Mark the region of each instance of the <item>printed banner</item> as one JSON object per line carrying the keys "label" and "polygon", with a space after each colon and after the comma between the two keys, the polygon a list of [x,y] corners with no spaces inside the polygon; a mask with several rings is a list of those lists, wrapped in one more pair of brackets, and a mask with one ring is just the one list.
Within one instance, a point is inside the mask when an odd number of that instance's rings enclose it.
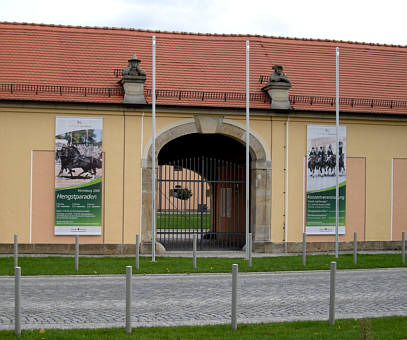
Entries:
{"label": "printed banner", "polygon": [[[307,175],[306,198],[306,233],[312,235],[326,235],[335,234],[336,218],[336,175],[335,171],[336,163],[336,126],[307,125]],[[339,148],[338,152],[339,156],[339,234],[345,234],[346,179],[346,126],[339,126]]]}
{"label": "printed banner", "polygon": [[56,132],[55,149],[56,153],[55,168],[55,235],[101,235],[102,231],[102,140],[103,118],[63,117],[56,117]]}

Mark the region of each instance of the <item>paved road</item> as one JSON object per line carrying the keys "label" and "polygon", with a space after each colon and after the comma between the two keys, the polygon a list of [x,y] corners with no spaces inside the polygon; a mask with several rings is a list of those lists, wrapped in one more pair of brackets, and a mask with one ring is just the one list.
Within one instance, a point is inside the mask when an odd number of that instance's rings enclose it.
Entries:
{"label": "paved road", "polygon": [[[123,327],[125,322],[125,276],[68,276],[60,277],[22,277],[22,327],[26,329],[31,328],[82,328]],[[161,325],[190,325],[230,323],[231,289],[231,275],[219,274],[196,274],[192,275],[157,275],[133,276],[133,295],[132,318],[133,327]],[[238,322],[243,323],[301,320],[328,320],[329,288],[329,271],[316,271],[314,272],[285,272],[273,273],[239,274],[239,283]],[[407,269],[382,269],[371,270],[337,271],[337,318],[353,318],[395,315],[407,315]],[[14,301],[14,280],[9,277],[0,277],[0,329],[13,329]]]}

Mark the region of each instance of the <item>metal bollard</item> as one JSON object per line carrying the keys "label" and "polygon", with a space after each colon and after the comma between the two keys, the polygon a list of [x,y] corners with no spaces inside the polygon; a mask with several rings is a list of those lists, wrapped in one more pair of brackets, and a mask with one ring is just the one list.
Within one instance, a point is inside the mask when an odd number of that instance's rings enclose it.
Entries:
{"label": "metal bollard", "polygon": [[354,232],[353,250],[353,264],[356,265],[357,263],[357,232]]}
{"label": "metal bollard", "polygon": [[252,261],[253,245],[253,237],[252,233],[249,233],[249,258],[248,265],[250,269],[252,266]]}
{"label": "metal bollard", "polygon": [[197,236],[195,233],[193,236],[193,268],[196,269],[197,267]]}
{"label": "metal bollard", "polygon": [[302,266],[305,267],[306,265],[306,234],[304,231],[303,235],[303,239],[302,256]]}
{"label": "metal bollard", "polygon": [[14,268],[18,266],[18,235],[15,234],[14,237]]}
{"label": "metal bollard", "polygon": [[79,269],[79,236],[77,233],[75,236],[75,270],[78,271]]}
{"label": "metal bollard", "polygon": [[403,231],[402,234],[402,264],[405,264],[405,231]]}
{"label": "metal bollard", "polygon": [[126,329],[126,333],[130,334],[132,332],[131,319],[131,311],[132,291],[132,266],[126,266],[126,323],[125,327]]}
{"label": "metal bollard", "polygon": [[335,323],[335,299],[336,279],[336,262],[331,262],[330,279],[330,294],[329,315],[329,325],[334,325]]}
{"label": "metal bollard", "polygon": [[139,270],[139,258],[140,246],[140,242],[139,235],[136,235],[136,260],[135,258],[136,263],[135,264],[136,270]]}
{"label": "metal bollard", "polygon": [[15,334],[18,336],[22,335],[21,334],[21,267],[16,266],[18,267],[15,267]]}
{"label": "metal bollard", "polygon": [[238,268],[238,264],[232,264],[232,307],[231,320],[232,330],[236,330],[237,328],[237,284]]}

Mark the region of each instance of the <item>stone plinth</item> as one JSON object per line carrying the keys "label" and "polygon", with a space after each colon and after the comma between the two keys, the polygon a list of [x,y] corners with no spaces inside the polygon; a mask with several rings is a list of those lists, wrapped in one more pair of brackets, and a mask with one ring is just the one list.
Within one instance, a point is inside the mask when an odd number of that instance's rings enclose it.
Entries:
{"label": "stone plinth", "polygon": [[124,98],[123,102],[129,104],[147,104],[144,95],[144,84],[146,80],[146,73],[141,69],[140,65],[140,61],[134,53],[132,59],[128,60],[128,65],[122,72],[122,78],[120,83],[123,87],[124,91]]}
{"label": "stone plinth", "polygon": [[134,104],[147,104],[147,101],[145,100],[144,93],[144,84],[145,78],[144,76],[144,80],[137,81],[136,79],[127,80],[123,81],[123,88],[125,93],[123,103]]}
{"label": "stone plinth", "polygon": [[267,92],[271,99],[271,109],[286,110],[292,109],[289,100],[289,90],[292,86],[288,83],[284,82],[274,82],[266,85],[263,90]]}

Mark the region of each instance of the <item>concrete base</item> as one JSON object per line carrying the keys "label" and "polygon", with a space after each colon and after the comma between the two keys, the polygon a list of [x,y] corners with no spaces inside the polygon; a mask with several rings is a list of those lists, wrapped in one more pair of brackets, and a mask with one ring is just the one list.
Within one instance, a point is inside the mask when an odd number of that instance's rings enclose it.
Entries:
{"label": "concrete base", "polygon": [[[136,244],[80,244],[80,254],[85,255],[134,255],[136,252]],[[75,254],[75,244],[18,244],[18,250],[19,254],[41,254],[64,255],[71,255]],[[0,254],[14,254],[14,244],[0,244]],[[141,243],[140,252],[142,254],[151,254],[151,241],[149,244],[145,243]],[[165,254],[165,249],[158,241],[156,244],[156,254]]]}
{"label": "concrete base", "polygon": [[[152,242],[143,242],[141,243],[140,252],[142,254],[152,254]],[[159,242],[156,241],[155,246],[155,251],[157,255],[161,255],[166,253],[165,247]]]}
{"label": "concrete base", "polygon": [[[80,254],[85,255],[135,255],[135,244],[80,244]],[[19,244],[18,247],[19,254],[42,254],[65,255],[73,255],[75,252],[75,244]],[[287,247],[287,253],[302,253],[302,242],[277,243],[269,242],[254,242],[252,250],[256,253],[267,253],[274,254],[285,253]],[[401,241],[365,241],[363,242],[358,242],[358,251],[401,251]],[[313,242],[307,244],[307,253],[331,253],[335,251],[335,242]],[[14,253],[13,244],[0,244],[0,254],[8,254],[12,255]],[[140,254],[151,254],[151,242],[142,242],[140,249]],[[341,242],[339,245],[339,251],[353,251],[353,242]],[[160,243],[156,241],[156,254],[161,255],[166,253],[164,246]]]}
{"label": "concrete base", "polygon": [[[302,253],[302,242],[277,243],[269,242],[254,242],[253,247],[253,251],[259,253],[286,253]],[[401,241],[362,241],[358,243],[358,251],[382,251],[401,250]],[[307,244],[307,253],[326,253],[335,251],[335,242],[311,242]],[[339,251],[353,251],[353,241],[351,242],[339,242]]]}

